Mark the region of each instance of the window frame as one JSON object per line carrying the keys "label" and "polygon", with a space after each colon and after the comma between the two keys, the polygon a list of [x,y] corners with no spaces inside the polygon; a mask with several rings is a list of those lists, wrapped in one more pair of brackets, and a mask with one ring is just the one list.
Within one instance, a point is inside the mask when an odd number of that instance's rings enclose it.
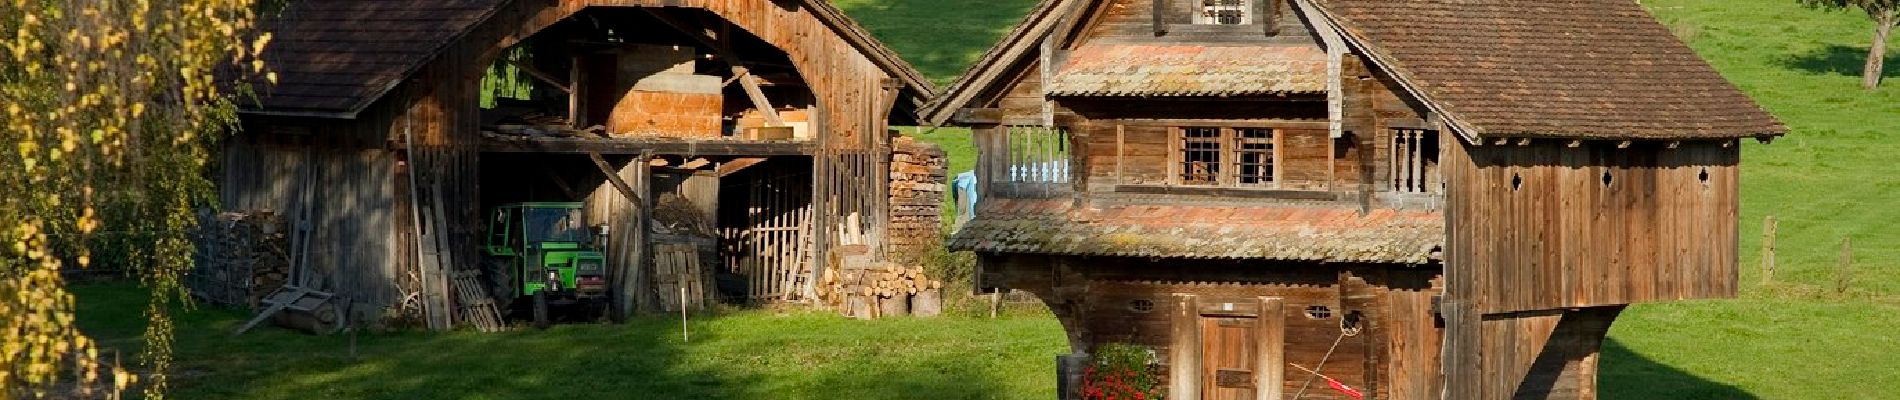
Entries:
{"label": "window frame", "polygon": [[[1217,26],[1245,26],[1254,25],[1256,18],[1256,3],[1264,0],[1187,0],[1191,2],[1190,25]],[[1206,14],[1210,11],[1218,11],[1223,9],[1239,11],[1240,19],[1235,23],[1220,23],[1220,16],[1210,16]],[[1229,6],[1217,4],[1223,1],[1237,1],[1239,4]]]}
{"label": "window frame", "polygon": [[[1274,127],[1219,125],[1208,124],[1204,125],[1169,125],[1167,185],[1172,187],[1193,188],[1261,190],[1279,190],[1284,182],[1284,145],[1285,129]],[[1189,138],[1186,134],[1192,129],[1216,129],[1219,133],[1210,141],[1218,146],[1214,151],[1218,158],[1214,180],[1212,184],[1191,183],[1186,180],[1188,156],[1186,144]],[[1266,164],[1270,166],[1269,181],[1262,183],[1241,184],[1241,136],[1241,130],[1270,131],[1269,156]]]}

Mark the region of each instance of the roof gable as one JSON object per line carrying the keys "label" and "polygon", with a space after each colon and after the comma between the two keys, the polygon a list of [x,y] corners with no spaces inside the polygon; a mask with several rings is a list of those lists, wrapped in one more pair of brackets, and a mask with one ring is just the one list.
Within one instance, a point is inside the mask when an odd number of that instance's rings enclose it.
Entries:
{"label": "roof gable", "polygon": [[1710,139],[1781,135],[1788,129],[1737,89],[1632,0],[1312,0],[1320,12],[1363,54],[1441,112],[1452,127],[1468,137],[1540,137],[1590,139]]}
{"label": "roof gable", "polygon": [[[510,0],[328,0],[294,2],[278,17],[265,22],[263,30],[273,33],[274,41],[261,55],[278,75],[277,84],[258,88],[256,104],[245,104],[245,113],[340,118],[353,118],[397,86],[478,25],[495,16]],[[936,92],[922,74],[826,0],[793,0],[912,92],[919,106]]]}

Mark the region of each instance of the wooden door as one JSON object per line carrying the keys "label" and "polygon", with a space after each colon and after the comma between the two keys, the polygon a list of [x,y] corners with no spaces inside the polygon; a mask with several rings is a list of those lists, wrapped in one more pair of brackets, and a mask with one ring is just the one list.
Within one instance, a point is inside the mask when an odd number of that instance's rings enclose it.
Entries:
{"label": "wooden door", "polygon": [[1203,356],[1202,373],[1202,400],[1253,400],[1255,396],[1254,382],[1256,317],[1203,316],[1201,323],[1202,351]]}

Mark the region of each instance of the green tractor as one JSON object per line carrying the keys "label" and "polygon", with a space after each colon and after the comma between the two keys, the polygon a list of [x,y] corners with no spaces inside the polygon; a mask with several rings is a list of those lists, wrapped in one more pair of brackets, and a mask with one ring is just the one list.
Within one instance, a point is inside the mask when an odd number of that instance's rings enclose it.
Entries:
{"label": "green tractor", "polygon": [[512,310],[520,306],[516,299],[531,298],[533,323],[540,329],[549,326],[549,306],[583,307],[596,312],[605,311],[610,296],[605,257],[584,220],[580,202],[531,202],[503,205],[493,210],[483,249],[485,274],[501,309]]}

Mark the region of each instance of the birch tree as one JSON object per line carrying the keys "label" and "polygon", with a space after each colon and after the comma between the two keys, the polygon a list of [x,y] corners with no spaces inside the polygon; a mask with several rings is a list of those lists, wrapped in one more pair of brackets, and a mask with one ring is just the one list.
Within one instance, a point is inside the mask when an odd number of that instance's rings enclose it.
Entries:
{"label": "birch tree", "polygon": [[[0,399],[109,397],[137,385],[148,399],[163,399],[173,331],[168,311],[185,300],[179,279],[191,263],[192,245],[187,234],[194,224],[194,208],[210,203],[211,184],[204,173],[217,139],[235,126],[234,89],[215,78],[214,69],[250,77],[265,73],[257,55],[270,38],[253,32],[259,0],[0,0],[0,146],[0,238]],[[143,352],[124,367],[101,356],[100,345],[75,327],[75,303],[61,272],[102,265],[132,271],[151,292]]]}

